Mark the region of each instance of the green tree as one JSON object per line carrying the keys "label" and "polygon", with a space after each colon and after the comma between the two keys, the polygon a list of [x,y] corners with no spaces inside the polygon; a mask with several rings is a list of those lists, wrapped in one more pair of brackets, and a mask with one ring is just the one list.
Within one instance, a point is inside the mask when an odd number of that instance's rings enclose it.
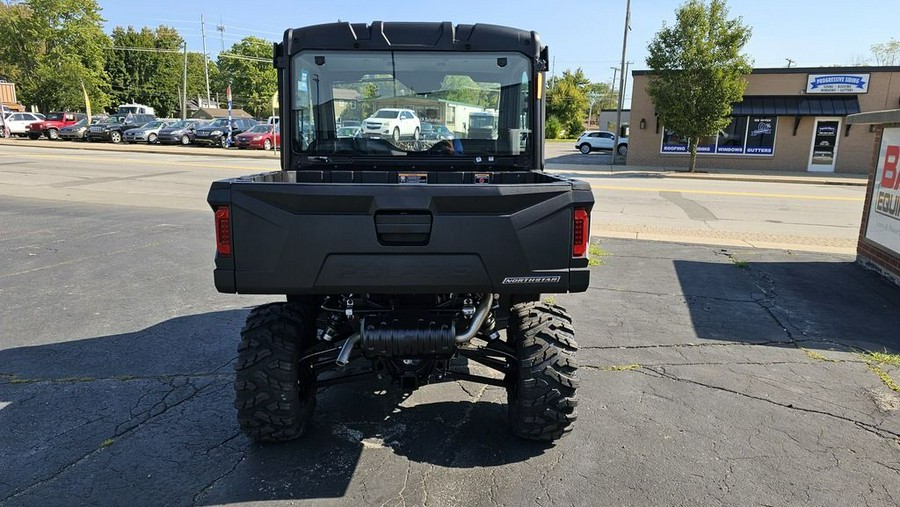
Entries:
{"label": "green tree", "polygon": [[0,9],[0,70],[7,78],[15,81],[23,104],[37,104],[44,111],[60,109],[84,109],[82,82],[88,91],[93,109],[98,110],[109,104],[109,83],[104,68],[105,53],[110,41],[103,31],[100,9],[95,0],[25,0],[17,3],[3,3]]}
{"label": "green tree", "polygon": [[581,131],[583,121],[589,110],[589,101],[586,88],[590,83],[580,68],[573,72],[566,70],[561,77],[555,78],[548,84],[547,99],[547,116],[555,116],[566,129],[569,136],[577,135]]}
{"label": "green tree", "polygon": [[443,80],[440,90],[432,94],[436,97],[450,101],[473,105],[485,108],[497,108],[499,103],[499,86],[483,83],[479,83],[473,80],[470,76],[462,75],[447,75]]}
{"label": "green tree", "polygon": [[[202,53],[188,52],[187,87],[187,94],[188,100],[200,98],[206,99],[206,80],[204,68],[204,57]],[[217,85],[221,80],[219,76],[219,71],[215,61],[210,60],[208,63],[208,69],[210,82],[211,92],[213,96]]]}
{"label": "green tree", "polygon": [[732,104],[741,100],[746,84],[744,76],[751,71],[750,60],[741,51],[751,37],[751,29],[743,25],[741,18],[727,19],[728,12],[725,0],[712,0],[708,6],[701,0],[690,0],[677,10],[675,26],[669,27],[664,24],[649,45],[646,63],[652,71],[649,77],[648,92],[655,106],[657,115],[666,128],[688,139],[690,152],[689,171],[693,172],[696,165],[697,147],[701,138],[715,135],[729,124]]}
{"label": "green tree", "polygon": [[160,26],[155,29],[144,27],[139,30],[129,27],[114,27],[112,34],[112,48],[109,52],[106,62],[106,70],[109,77],[116,103],[137,102],[154,107],[158,115],[163,117],[172,116],[180,109],[180,91],[183,79],[183,55],[181,51],[183,40],[174,28]]}
{"label": "green tree", "polygon": [[877,65],[882,66],[892,66],[900,63],[900,41],[893,38],[889,42],[875,44],[870,47],[871,52],[875,59]]}
{"label": "green tree", "polygon": [[221,90],[217,90],[224,96],[225,89],[230,82],[232,89],[233,105],[236,109],[239,105],[254,116],[261,117],[271,115],[271,99],[277,91],[277,74],[271,63],[272,51],[272,44],[260,38],[249,36],[236,43],[227,51],[219,54],[218,61],[219,76],[218,83]]}

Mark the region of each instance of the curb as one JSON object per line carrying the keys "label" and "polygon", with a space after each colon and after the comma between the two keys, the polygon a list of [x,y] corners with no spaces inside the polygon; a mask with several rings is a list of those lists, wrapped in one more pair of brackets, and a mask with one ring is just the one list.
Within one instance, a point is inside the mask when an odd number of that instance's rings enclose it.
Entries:
{"label": "curb", "polygon": [[595,169],[577,168],[571,166],[565,167],[549,165],[545,169],[551,172],[571,174],[579,177],[612,178],[648,178],[652,177],[661,178],[690,179],[749,182],[768,183],[779,183],[867,187],[868,183],[868,175],[844,176],[801,176],[788,174],[734,174],[714,172],[700,172],[690,173],[668,170],[656,170],[652,169],[642,170],[625,169],[617,171],[610,166],[602,166]]}

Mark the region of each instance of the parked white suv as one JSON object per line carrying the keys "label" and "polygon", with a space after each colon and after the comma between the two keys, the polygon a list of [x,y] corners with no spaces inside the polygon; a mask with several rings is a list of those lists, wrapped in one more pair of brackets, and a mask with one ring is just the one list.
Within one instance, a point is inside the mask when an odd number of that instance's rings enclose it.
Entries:
{"label": "parked white suv", "polygon": [[[586,131],[577,139],[575,147],[584,154],[588,154],[592,151],[612,151],[615,140],[615,133],[606,131]],[[627,155],[628,149],[628,137],[619,137],[617,152],[621,155]]]}
{"label": "parked white suv", "polygon": [[410,137],[415,140],[419,139],[421,131],[421,125],[420,120],[412,110],[408,109],[384,108],[377,111],[371,116],[363,121],[362,130],[362,135],[369,137],[391,137],[395,143],[404,137]]}

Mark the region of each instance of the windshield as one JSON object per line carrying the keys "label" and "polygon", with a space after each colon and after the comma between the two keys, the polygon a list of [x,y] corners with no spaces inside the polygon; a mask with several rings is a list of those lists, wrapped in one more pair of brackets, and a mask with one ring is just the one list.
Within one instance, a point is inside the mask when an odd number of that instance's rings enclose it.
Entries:
{"label": "windshield", "polygon": [[[530,129],[532,110],[531,61],[520,53],[460,53],[380,51],[365,52],[303,51],[293,58],[292,122],[294,129],[292,144],[297,152],[320,155],[339,154],[376,156],[439,155],[520,155],[532,141]],[[340,127],[359,122],[359,132],[351,135]],[[422,135],[437,131],[447,135]]]}
{"label": "windshield", "polygon": [[224,127],[228,126],[228,120],[226,119],[217,119],[213,121],[212,121],[205,125],[205,127]]}
{"label": "windshield", "polygon": [[182,129],[189,126],[191,122],[183,121],[177,121],[167,126],[166,128],[173,129]]}
{"label": "windshield", "polygon": [[87,125],[87,119],[82,119],[75,123],[72,127],[79,128],[77,127],[82,127]]}
{"label": "windshield", "polygon": [[262,125],[258,125],[254,126],[248,130],[248,132],[257,133],[265,133],[271,131],[271,126],[266,124],[260,124]]}
{"label": "windshield", "polygon": [[153,122],[149,122],[145,124],[140,128],[144,129],[153,129],[160,128],[164,126],[164,122],[155,121]]}

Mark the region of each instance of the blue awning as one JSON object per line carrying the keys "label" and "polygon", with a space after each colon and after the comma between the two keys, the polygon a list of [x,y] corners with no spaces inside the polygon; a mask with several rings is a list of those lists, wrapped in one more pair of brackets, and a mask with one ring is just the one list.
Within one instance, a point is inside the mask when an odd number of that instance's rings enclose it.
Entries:
{"label": "blue awning", "polygon": [[732,116],[762,115],[773,116],[844,116],[860,112],[858,97],[854,95],[816,96],[744,96],[743,101],[733,105]]}

